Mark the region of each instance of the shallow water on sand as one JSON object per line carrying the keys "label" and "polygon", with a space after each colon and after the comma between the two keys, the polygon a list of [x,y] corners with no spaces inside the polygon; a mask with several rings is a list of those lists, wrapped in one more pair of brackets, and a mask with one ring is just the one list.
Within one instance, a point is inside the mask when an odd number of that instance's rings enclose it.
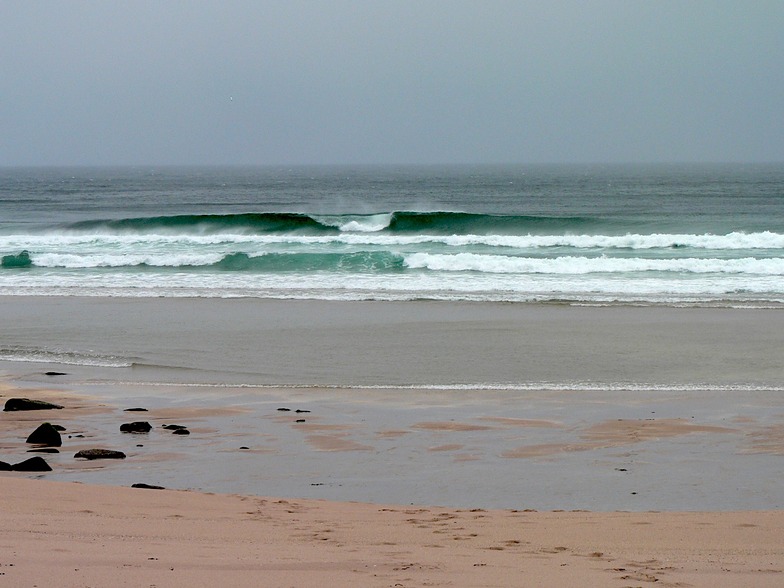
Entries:
{"label": "shallow water on sand", "polygon": [[[784,313],[770,310],[697,309],[419,303],[334,303],[310,301],[36,298],[3,298],[6,317],[0,336],[0,373],[32,397],[45,389],[64,396],[67,405],[71,391],[88,395],[78,405],[104,404],[100,412],[80,408],[43,415],[1,413],[0,460],[14,462],[28,456],[24,436],[42,420],[59,420],[69,429],[60,455],[46,456],[55,469],[45,478],[124,485],[139,482],[211,491],[395,503],[424,503],[471,507],[617,510],[688,510],[780,508],[784,503],[780,480],[784,472],[784,372],[779,359],[784,343]],[[80,463],[72,453],[89,445],[125,450],[129,459],[115,463]],[[120,423],[149,419],[154,431],[142,436],[119,434]],[[160,427],[171,422],[188,426],[192,435],[175,437]],[[149,413],[123,413],[131,406],[145,406]],[[67,372],[65,376],[46,376],[49,370]]]}
{"label": "shallow water on sand", "polygon": [[[415,391],[403,402],[397,391],[360,390],[361,399],[333,389],[269,389],[248,394],[247,389],[201,389],[201,395],[185,397],[186,389],[94,384],[79,388],[98,397],[105,408],[97,413],[78,408],[45,415],[26,414],[27,423],[9,425],[21,415],[0,412],[4,433],[0,438],[0,458],[11,463],[29,456],[23,437],[44,418],[66,426],[60,454],[45,456],[55,471],[36,475],[48,479],[120,485],[143,483],[203,491],[400,504],[433,504],[469,508],[629,510],[731,510],[780,508],[784,503],[781,429],[784,419],[779,393],[691,392],[687,398],[675,393],[639,392],[633,396],[616,392],[464,392],[456,403],[453,392]],[[112,448],[128,454],[124,461],[82,462],[73,458],[75,451],[92,447]],[[134,435],[119,433],[120,423],[143,419],[154,425],[151,433]],[[190,436],[176,436],[161,427],[166,423],[187,426]],[[143,413],[125,413],[121,409],[140,406],[150,409]],[[90,405],[64,397],[65,407]]]}
{"label": "shallow water on sand", "polygon": [[71,365],[75,375],[89,368],[90,378],[151,383],[364,387],[381,386],[405,387],[511,389],[606,389],[777,388],[784,385],[781,351],[784,347],[784,313],[776,310],[644,307],[577,307],[554,305],[418,302],[400,303],[255,300],[36,298],[3,297],[4,322],[0,337],[0,361]]}

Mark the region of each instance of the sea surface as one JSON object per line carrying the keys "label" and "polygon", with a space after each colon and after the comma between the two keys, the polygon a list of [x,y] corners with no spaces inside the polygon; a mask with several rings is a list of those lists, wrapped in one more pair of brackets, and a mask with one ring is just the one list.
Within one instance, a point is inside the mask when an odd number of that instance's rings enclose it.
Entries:
{"label": "sea surface", "polygon": [[119,168],[0,168],[0,295],[21,295],[369,300],[446,300],[697,306],[777,307],[784,303],[784,164],[726,165],[409,166],[349,167]]}
{"label": "sea surface", "polygon": [[[781,508],[784,503],[781,452],[784,315],[784,165],[598,166],[0,169],[0,382],[26,390],[77,393],[108,407],[105,412],[77,411],[67,427],[86,436],[65,439],[62,453],[47,455],[53,479],[125,485],[141,481],[173,488],[403,504],[449,504],[457,507],[622,510]],[[72,456],[84,443],[123,450],[129,459],[99,467],[82,467]],[[156,428],[143,438],[119,433],[123,407],[146,406]],[[0,427],[0,461],[19,462],[28,449],[18,428]],[[625,419],[643,432],[598,438],[596,433]],[[191,435],[176,438],[157,425],[170,420],[192,427]]]}

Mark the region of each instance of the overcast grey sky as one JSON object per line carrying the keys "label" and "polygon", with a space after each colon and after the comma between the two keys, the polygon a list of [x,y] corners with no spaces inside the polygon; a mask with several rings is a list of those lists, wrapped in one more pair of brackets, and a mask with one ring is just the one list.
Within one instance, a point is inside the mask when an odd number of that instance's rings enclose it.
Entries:
{"label": "overcast grey sky", "polygon": [[0,1],[0,165],[552,162],[681,161],[784,161],[784,0],[695,2],[690,0],[464,1],[285,0],[281,1]]}

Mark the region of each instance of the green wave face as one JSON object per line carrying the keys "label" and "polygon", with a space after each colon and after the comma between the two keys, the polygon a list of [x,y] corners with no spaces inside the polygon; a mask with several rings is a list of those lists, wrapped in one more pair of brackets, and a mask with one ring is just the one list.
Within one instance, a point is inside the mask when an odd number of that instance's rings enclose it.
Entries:
{"label": "green wave face", "polygon": [[316,272],[320,271],[360,273],[364,272],[395,271],[404,269],[404,261],[402,256],[387,252],[379,251],[364,251],[348,253],[272,253],[259,256],[250,256],[244,253],[236,253],[230,254],[208,268],[226,271],[249,272]]}
{"label": "green wave face", "polygon": [[338,232],[335,228],[326,227],[308,215],[297,213],[243,213],[241,214],[211,215],[187,215],[144,217],[112,220],[96,220],[82,221],[68,225],[66,229],[79,232],[97,232],[106,231],[126,233],[150,233],[157,232],[207,234],[212,233],[264,233],[287,232],[303,230],[330,230],[330,232]]}
{"label": "green wave face", "polygon": [[0,258],[0,267],[7,268],[28,268],[33,265],[28,251],[24,250],[17,255],[6,255]]}
{"label": "green wave face", "polygon": [[82,221],[68,225],[66,230],[81,232],[157,233],[155,232],[204,234],[225,233],[258,234],[282,233],[331,234],[346,232],[423,233],[441,235],[478,234],[524,234],[534,231],[566,231],[582,229],[594,222],[591,218],[515,215],[492,215],[457,212],[416,212],[401,211],[386,214],[387,222],[379,223],[377,219],[385,214],[361,215],[352,214],[340,215],[312,215],[301,213],[249,213],[218,215],[183,215]]}
{"label": "green wave face", "polygon": [[591,223],[591,219],[580,217],[565,217],[514,215],[492,215],[455,212],[397,212],[393,214],[389,229],[393,232],[406,233],[425,233],[442,235],[461,234],[487,235],[492,234],[524,234],[534,231],[562,231],[575,230]]}

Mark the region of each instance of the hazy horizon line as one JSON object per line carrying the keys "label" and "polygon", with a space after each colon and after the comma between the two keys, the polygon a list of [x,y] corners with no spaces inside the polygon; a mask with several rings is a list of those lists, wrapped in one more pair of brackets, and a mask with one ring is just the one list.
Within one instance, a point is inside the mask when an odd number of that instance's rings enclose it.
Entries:
{"label": "hazy horizon line", "polygon": [[663,166],[702,165],[709,166],[736,165],[783,165],[784,160],[706,160],[600,161],[586,161],[517,161],[495,162],[468,161],[464,162],[282,162],[260,163],[208,163],[204,162],[194,163],[153,162],[137,163],[70,163],[0,164],[0,169],[37,169],[50,168],[75,169],[144,168],[148,167],[157,168],[305,168],[331,167],[335,168],[410,167],[497,167],[530,166],[552,167],[563,166]]}

